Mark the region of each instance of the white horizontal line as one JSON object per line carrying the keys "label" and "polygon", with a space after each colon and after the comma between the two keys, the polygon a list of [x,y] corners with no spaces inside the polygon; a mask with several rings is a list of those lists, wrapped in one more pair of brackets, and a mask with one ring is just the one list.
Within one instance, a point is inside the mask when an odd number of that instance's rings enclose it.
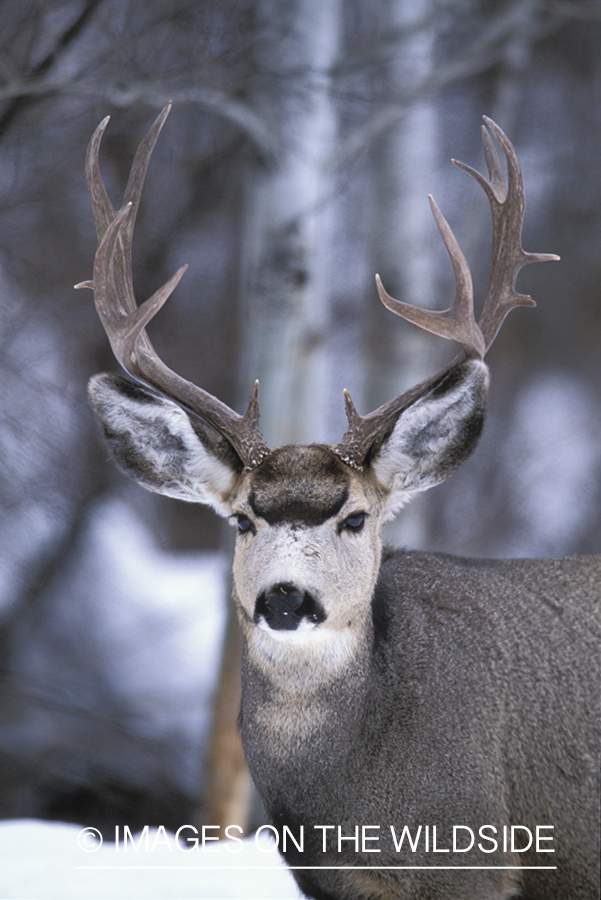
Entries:
{"label": "white horizontal line", "polygon": [[74,866],[79,870],[168,870],[205,870],[209,871],[226,870],[232,871],[269,870],[277,871],[294,870],[351,870],[355,869],[368,870],[411,870],[415,869],[460,870],[555,870],[558,866],[489,866],[485,865],[473,866],[454,866],[450,865],[430,866],[409,865],[403,866],[288,866],[284,869],[278,866],[238,866],[234,863],[227,866],[131,866]]}

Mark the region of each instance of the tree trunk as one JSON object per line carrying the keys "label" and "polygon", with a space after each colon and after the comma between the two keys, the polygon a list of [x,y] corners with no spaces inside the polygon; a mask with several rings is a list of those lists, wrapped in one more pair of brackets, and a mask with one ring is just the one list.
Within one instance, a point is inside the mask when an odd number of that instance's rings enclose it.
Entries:
{"label": "tree trunk", "polygon": [[[239,825],[246,833],[250,824],[250,802],[252,786],[240,738],[237,722],[241,697],[240,671],[241,665],[241,634],[232,602],[228,597],[228,609],[222,654],[220,673],[215,696],[211,739],[206,766],[206,798],[203,810],[203,824],[219,827],[219,839],[226,839],[225,828],[229,825]],[[218,832],[211,832],[214,838]]]}
{"label": "tree trunk", "polygon": [[[336,117],[330,94],[330,73],[338,52],[340,0],[298,0],[285,4],[272,0],[258,2],[256,70],[251,99],[255,112],[261,115],[276,138],[274,159],[258,161],[249,169],[246,190],[244,252],[242,264],[242,339],[246,395],[240,403],[247,402],[253,379],[259,378],[261,386],[261,428],[269,445],[325,440],[327,385],[326,335],[329,323],[330,219],[329,202],[333,193],[328,165],[336,134]],[[251,780],[245,764],[236,722],[240,695],[240,635],[234,614],[228,616],[209,763],[209,792],[205,818],[210,825],[237,824],[247,829],[250,817]]]}
{"label": "tree trunk", "polygon": [[[435,36],[432,20],[434,11],[432,0],[417,0],[411,3],[381,3],[385,34],[398,36],[398,51],[390,58],[383,73],[384,82],[393,102],[407,105],[399,120],[373,143],[372,174],[373,220],[371,228],[373,271],[380,274],[387,291],[398,299],[419,306],[438,306],[437,275],[443,245],[435,243],[436,230],[426,198],[437,166],[437,115],[429,97],[414,98],[414,90],[432,73]],[[442,363],[444,347],[423,332],[394,318],[382,305],[374,302],[369,335],[370,364],[366,390],[367,408],[372,409],[428,376]],[[419,496],[388,528],[388,538],[395,543],[420,548],[425,544],[426,522]]]}
{"label": "tree trunk", "polygon": [[244,369],[248,386],[257,376],[261,384],[262,430],[269,444],[326,440],[327,361],[325,347],[329,324],[331,232],[330,205],[334,185],[328,167],[336,137],[336,118],[330,90],[330,74],[338,52],[340,24],[340,0],[297,0],[283,5],[277,0],[263,0],[258,5],[261,37],[257,54],[252,103],[270,123],[278,148],[275,160],[259,163],[248,172],[246,203],[246,231],[242,293],[244,308],[248,310],[245,327],[246,361]]}

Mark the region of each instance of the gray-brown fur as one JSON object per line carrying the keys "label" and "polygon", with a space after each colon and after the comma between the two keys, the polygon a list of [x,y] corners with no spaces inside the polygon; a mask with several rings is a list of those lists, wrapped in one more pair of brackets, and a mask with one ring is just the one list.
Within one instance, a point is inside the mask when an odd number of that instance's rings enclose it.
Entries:
{"label": "gray-brown fur", "polygon": [[348,468],[327,448],[315,445],[310,447],[285,446],[274,451],[251,475],[249,502],[255,514],[261,517],[271,525],[283,522],[296,522],[308,525],[317,525],[338,513],[348,498],[350,478]]}
{"label": "gray-brown fur", "polygon": [[[327,704],[332,714],[323,719],[318,739],[290,741],[284,755],[273,745],[282,735],[281,723],[274,722],[273,733],[255,728],[256,711],[273,700],[278,685],[267,681],[245,660],[242,732],[252,772],[272,821],[297,833],[302,823],[309,838],[314,824],[342,824],[348,836],[356,824],[381,825],[380,854],[321,853],[321,831],[316,832],[312,853],[289,854],[290,864],[369,865],[556,865],[557,871],[431,871],[297,873],[298,881],[313,897],[372,897],[427,898],[506,897],[513,888],[530,900],[594,900],[598,895],[599,611],[601,560],[592,558],[558,560],[471,561],[438,555],[394,551],[385,558],[372,602],[372,626],[351,670],[324,689],[324,696],[313,702]],[[385,833],[390,826],[437,824],[447,841],[451,825],[553,825],[555,854],[396,853]]]}

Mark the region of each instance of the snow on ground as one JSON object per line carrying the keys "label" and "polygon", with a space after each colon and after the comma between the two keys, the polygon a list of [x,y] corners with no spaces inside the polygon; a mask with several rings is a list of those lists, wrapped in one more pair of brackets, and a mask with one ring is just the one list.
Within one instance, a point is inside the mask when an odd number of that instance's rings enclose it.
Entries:
{"label": "snow on ground", "polygon": [[90,830],[76,825],[28,820],[0,821],[0,900],[189,900],[298,900],[302,896],[272,843],[264,833],[257,839],[249,838],[241,842],[217,842],[209,848],[189,851],[179,849],[174,835],[156,829],[134,837],[134,843],[100,843]]}

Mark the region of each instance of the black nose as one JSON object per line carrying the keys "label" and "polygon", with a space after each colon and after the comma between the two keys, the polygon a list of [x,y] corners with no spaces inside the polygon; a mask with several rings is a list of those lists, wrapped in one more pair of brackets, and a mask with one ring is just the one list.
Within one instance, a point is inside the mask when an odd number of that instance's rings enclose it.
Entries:
{"label": "black nose", "polygon": [[301,591],[291,584],[279,584],[259,595],[255,608],[254,619],[257,623],[262,615],[269,627],[275,630],[295,630],[304,617],[315,624],[325,620],[325,614],[319,603],[307,592]]}

